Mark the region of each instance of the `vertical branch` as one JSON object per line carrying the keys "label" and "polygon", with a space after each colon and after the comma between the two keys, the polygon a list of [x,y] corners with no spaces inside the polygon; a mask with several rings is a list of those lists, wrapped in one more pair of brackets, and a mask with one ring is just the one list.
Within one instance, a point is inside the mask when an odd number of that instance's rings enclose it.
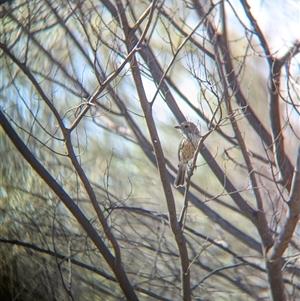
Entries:
{"label": "vertical branch", "polygon": [[300,188],[299,190],[300,184],[300,146],[299,148],[294,171],[292,184],[291,191],[289,199],[287,203],[288,207],[288,211],[284,226],[277,240],[273,247],[268,254],[268,260],[271,262],[279,259],[284,253],[290,242],[295,229],[299,221],[300,209]]}
{"label": "vertical branch", "polygon": [[255,35],[257,36],[265,53],[265,57],[269,65],[270,71],[269,77],[270,83],[269,103],[270,125],[272,135],[273,151],[275,158],[278,171],[281,178],[281,182],[283,186],[290,192],[291,186],[291,182],[292,180],[291,176],[293,168],[291,163],[285,152],[284,145],[283,127],[281,126],[280,113],[280,97],[279,93],[280,89],[280,74],[282,66],[290,55],[291,50],[282,59],[278,59],[274,58],[269,48],[267,41],[262,32],[250,10],[250,6],[246,0],[241,0],[245,12],[254,30]]}
{"label": "vertical branch", "polygon": [[147,100],[143,86],[142,80],[139,72],[138,65],[135,58],[132,61],[132,71],[141,104],[145,117],[148,129],[150,134],[156,157],[158,169],[163,188],[165,194],[165,198],[167,203],[171,228],[175,238],[180,255],[181,265],[182,288],[183,292],[183,297],[185,301],[191,300],[190,291],[190,278],[188,254],[185,239],[182,231],[176,217],[176,208],[174,199],[168,178],[168,175],[166,169],[165,160],[159,137],[156,128],[152,113],[151,107]]}
{"label": "vertical branch", "polygon": [[270,125],[273,141],[273,151],[275,158],[278,171],[280,176],[280,180],[283,186],[290,192],[292,180],[292,171],[293,167],[285,152],[284,144],[283,127],[281,126],[280,111],[280,97],[279,93],[280,89],[280,79],[281,67],[283,66],[284,60],[278,60],[274,59],[271,67],[270,78],[270,92],[269,107],[270,121]]}
{"label": "vertical branch", "polygon": [[[153,117],[151,106],[147,99],[144,88],[136,56],[133,56],[131,63],[131,68],[133,77],[137,90],[142,109],[144,113],[147,125],[151,138],[157,162],[158,169],[163,188],[168,209],[171,228],[175,238],[180,256],[181,264],[181,270],[182,288],[183,300],[187,301],[191,300],[190,277],[188,253],[185,238],[176,217],[176,207],[166,168],[164,155]],[[132,46],[128,36],[129,28],[128,22],[124,13],[124,9],[121,2],[119,0],[117,4],[127,44],[128,52]],[[150,24],[154,9],[154,5],[150,15],[148,22],[144,30],[143,34],[145,33]]]}
{"label": "vertical branch", "polygon": [[[237,140],[240,146],[247,168],[253,190],[256,200],[258,210],[256,214],[256,219],[253,221],[261,237],[265,251],[268,251],[274,243],[265,215],[263,203],[260,192],[257,185],[256,176],[243,138],[240,131],[232,109],[231,102],[228,91],[228,86],[226,82],[227,74],[223,74],[223,69],[222,62],[230,61],[229,48],[227,42],[226,31],[224,31],[223,35],[219,35],[219,40],[223,41],[219,44],[227,48],[223,59],[219,60],[219,55],[217,59],[222,78],[224,89],[226,105],[233,129]],[[274,300],[285,300],[284,284],[279,260],[273,261],[266,261],[271,290]]]}
{"label": "vertical branch", "polygon": [[256,200],[257,206],[257,218],[255,221],[255,225],[259,232],[263,242],[264,248],[270,248],[273,244],[271,233],[264,212],[264,207],[263,202],[256,177],[255,171],[252,164],[247,148],[244,138],[243,138],[236,119],[235,114],[232,108],[232,101],[229,94],[229,89],[231,84],[228,80],[226,69],[226,62],[231,61],[230,52],[228,42],[224,8],[224,5],[222,5],[221,13],[222,19],[223,29],[223,33],[217,36],[217,44],[220,48],[217,55],[216,54],[216,59],[224,90],[224,97],[229,118],[237,141],[240,147],[246,165],[252,188]]}
{"label": "vertical branch", "polygon": [[[235,118],[231,108],[229,90],[231,88],[232,82],[228,82],[229,79],[228,74],[228,67],[231,60],[229,48],[227,43],[225,19],[222,25],[224,30],[223,34],[218,34],[213,25],[208,19],[206,25],[208,33],[214,46],[215,55],[215,59],[223,89],[223,98],[225,100],[230,120],[234,130],[239,139],[243,143],[241,134],[236,126]],[[215,163],[215,167],[212,169],[219,181],[230,195],[243,214],[252,221],[254,225],[260,229],[264,238],[264,242],[268,248],[272,245],[268,231],[264,232],[263,227],[267,225],[265,218],[264,213],[256,210],[247,203],[239,193],[231,181],[225,176],[223,171]],[[200,17],[205,15],[205,11],[200,2],[196,0],[194,0],[194,4]],[[207,162],[211,162],[211,156],[207,149],[203,149],[201,153],[204,158]],[[262,207],[262,201],[260,196],[258,196],[257,200],[260,207]],[[234,78],[234,84],[237,88],[239,85]],[[253,171],[253,167],[249,166],[248,165],[249,170]],[[224,15],[224,6],[222,11]],[[246,149],[245,145],[243,149]],[[233,70],[231,70],[230,75]]]}

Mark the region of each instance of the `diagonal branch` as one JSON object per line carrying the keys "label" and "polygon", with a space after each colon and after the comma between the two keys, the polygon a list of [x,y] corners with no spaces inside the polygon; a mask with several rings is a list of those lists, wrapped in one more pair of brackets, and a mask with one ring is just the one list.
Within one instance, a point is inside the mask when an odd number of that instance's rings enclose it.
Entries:
{"label": "diagonal branch", "polygon": [[53,104],[47,96],[35,78],[26,66],[26,65],[21,63],[14,55],[6,45],[0,42],[0,49],[2,49],[10,58],[22,71],[28,78],[32,83],[33,85],[54,115],[62,131],[64,131],[65,127],[61,118],[57,110]]}
{"label": "diagonal branch", "polygon": [[0,123],[7,135],[23,157],[52,190],[66,206],[86,232],[113,271],[125,295],[131,300],[138,300],[133,289],[121,264],[117,265],[116,258],[111,253],[95,229],[90,223],[86,216],[82,212],[70,197],[38,160],[37,160],[12,127],[2,111],[0,109]]}
{"label": "diagonal branch", "polygon": [[300,209],[300,148],[299,146],[295,169],[294,170],[291,191],[289,199],[287,203],[288,207],[288,211],[285,223],[283,227],[282,231],[279,236],[276,240],[274,246],[270,250],[267,255],[268,255],[268,260],[272,261],[280,259],[284,253],[290,242],[296,227],[299,221]]}
{"label": "diagonal branch", "polygon": [[[87,103],[69,129],[70,132],[73,131],[80,121],[85,115],[90,108],[91,104],[94,103],[97,98],[104,90],[121,72],[124,68],[126,64],[130,61],[136,52],[140,50],[139,48],[144,39],[148,29],[147,25],[138,41],[134,44],[134,47],[130,47],[130,51],[126,57],[116,70],[103,82],[100,85],[95,91],[89,98],[88,103]],[[148,13],[152,14],[153,10],[155,6],[155,1],[153,1],[143,15],[138,21],[135,26],[137,26],[142,22]],[[131,35],[131,30],[128,25],[127,31],[128,29],[127,35],[128,33],[128,41],[131,40],[129,36]],[[123,13],[121,13],[120,17],[121,21],[123,17]]]}

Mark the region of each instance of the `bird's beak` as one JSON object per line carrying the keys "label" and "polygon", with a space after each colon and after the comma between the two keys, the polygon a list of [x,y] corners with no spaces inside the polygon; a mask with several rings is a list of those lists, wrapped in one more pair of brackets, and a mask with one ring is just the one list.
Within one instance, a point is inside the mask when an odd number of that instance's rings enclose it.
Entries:
{"label": "bird's beak", "polygon": [[181,129],[181,126],[179,125],[178,125],[173,128],[180,129]]}

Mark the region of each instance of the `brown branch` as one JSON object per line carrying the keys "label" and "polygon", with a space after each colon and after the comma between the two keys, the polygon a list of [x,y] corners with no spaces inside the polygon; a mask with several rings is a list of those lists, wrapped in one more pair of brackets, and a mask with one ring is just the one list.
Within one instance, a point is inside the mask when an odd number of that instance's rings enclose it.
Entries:
{"label": "brown branch", "polygon": [[[162,15],[167,19],[169,23],[173,25],[176,30],[182,35],[186,38],[189,34],[183,30],[182,26],[174,22],[174,21],[169,15],[162,7],[159,12]],[[212,59],[214,59],[214,54],[203,46],[203,44],[201,44],[198,42],[192,37],[190,37],[189,40],[196,48],[202,50],[206,55]],[[214,4],[214,7],[220,3],[220,2]]]}
{"label": "brown branch", "polygon": [[278,59],[272,59],[272,64],[270,74],[270,94],[269,105],[270,109],[269,112],[270,116],[271,130],[273,141],[273,152],[275,157],[277,168],[279,172],[281,178],[281,182],[283,186],[290,192],[292,181],[292,173],[293,167],[289,159],[286,154],[284,147],[284,142],[283,129],[281,125],[280,100],[280,83],[281,69],[284,64],[296,53],[300,45],[300,41],[297,41],[292,49],[289,50],[282,58]]}
{"label": "brown branch", "polygon": [[250,11],[251,9],[250,5],[248,4],[246,0],[241,0],[242,5],[244,9],[246,15],[251,23],[252,29],[253,27],[253,32],[258,38],[265,53],[266,58],[270,66],[272,65],[271,54],[271,52],[268,46],[268,44],[265,38],[263,33],[258,25],[258,24],[256,20]]}
{"label": "brown branch", "polygon": [[176,213],[176,208],[175,203],[167,173],[165,163],[164,156],[159,137],[152,114],[152,111],[143,89],[143,84],[138,70],[138,66],[135,59],[133,59],[132,66],[132,71],[135,82],[137,87],[138,93],[142,108],[144,112],[147,125],[151,138],[153,144],[154,150],[156,157],[158,169],[164,192],[167,203],[170,221],[171,228],[175,237],[175,238],[180,255],[181,264],[182,290],[184,300],[191,300],[190,291],[190,273],[188,269],[189,265],[188,254],[184,236],[182,230],[177,222]]}
{"label": "brown branch", "polygon": [[[11,126],[1,109],[0,111],[0,122],[5,132],[23,157],[39,175],[45,182],[61,200],[74,216],[79,223],[84,229],[97,248],[113,271],[125,295],[131,300],[138,300],[124,270],[120,264],[116,265],[117,261],[106,246],[97,232],[83,213],[64,190],[34,156],[21,139]],[[77,161],[70,142],[68,138],[66,142],[70,157],[74,166],[79,174],[94,205],[97,201],[93,191],[92,190],[86,177]],[[94,206],[97,213],[104,218],[100,220],[103,224],[102,225],[106,234],[111,241],[113,241],[112,235],[107,224],[105,225],[106,221],[100,209]],[[119,256],[115,249],[116,256]]]}
{"label": "brown branch", "polygon": [[230,116],[231,123],[237,140],[240,146],[241,151],[246,164],[253,192],[255,196],[258,210],[257,213],[251,220],[254,224],[258,230],[262,239],[264,247],[267,249],[273,245],[273,241],[269,227],[266,218],[264,211],[264,207],[258,184],[254,170],[245,142],[243,138],[231,107],[231,103],[230,100],[226,100],[227,106]]}
{"label": "brown branch", "polygon": [[246,164],[250,180],[257,204],[257,214],[250,219],[254,224],[258,230],[262,239],[264,247],[268,249],[273,245],[273,242],[270,229],[269,229],[268,225],[264,211],[263,201],[259,190],[255,172],[243,137],[240,131],[235,115],[234,111],[232,109],[232,104],[231,99],[229,93],[230,81],[228,84],[226,69],[223,62],[231,61],[230,56],[229,47],[227,43],[228,39],[226,29],[226,25],[224,13],[224,7],[222,6],[223,17],[222,20],[224,24],[224,33],[217,36],[217,44],[222,46],[228,50],[225,54],[221,48],[216,56],[217,62],[223,85],[224,90],[225,100],[227,111],[236,139],[240,147],[244,160]]}
{"label": "brown branch", "polygon": [[[222,82],[224,93],[224,98],[226,101],[229,117],[231,121],[236,137],[241,146],[243,155],[246,162],[252,183],[254,189],[258,187],[256,179],[246,146],[245,145],[242,137],[237,125],[231,106],[231,101],[229,95],[229,89],[233,83],[228,82],[228,74],[232,74],[233,69],[231,64],[228,65],[231,60],[229,48],[227,42],[225,18],[223,14],[223,27],[224,32],[218,35],[212,23],[208,21],[206,24],[210,38],[214,41],[215,55],[215,59],[218,66],[219,75]],[[265,215],[261,209],[263,209],[263,202],[259,193],[257,190],[255,190],[257,203],[258,203],[258,210],[255,210],[249,206],[247,202],[243,199],[237,191],[231,195],[234,201],[246,217],[248,217],[258,229],[264,243],[265,248],[270,248],[272,245],[272,240]],[[226,180],[223,180],[222,173],[219,169],[212,169],[221,183],[225,182],[224,188],[229,192],[233,192],[234,187],[232,183],[225,177]],[[205,14],[203,7],[199,2],[195,0],[194,3],[200,16]],[[238,87],[236,80],[236,77],[231,79],[234,80],[235,86]],[[203,156],[205,156],[206,150],[203,150]],[[224,8],[222,7],[222,11],[224,14]]]}
{"label": "brown branch", "polygon": [[[205,21],[205,17],[203,17],[194,27],[188,35],[184,39],[176,50],[171,59],[166,69],[162,75],[159,82],[155,93],[151,102],[155,102],[154,101],[158,94],[162,83],[167,75],[173,64],[174,63],[177,56],[186,43],[190,40],[192,36],[203,22]],[[206,16],[210,14],[213,9],[214,9],[215,5],[212,5],[208,12],[207,12]]]}
{"label": "brown branch", "polygon": [[[168,207],[171,228],[174,234],[180,256],[181,264],[181,272],[183,300],[187,301],[191,300],[190,279],[189,263],[187,247],[183,233],[177,221],[176,214],[176,208],[174,199],[168,176],[166,169],[164,156],[159,137],[152,114],[151,106],[147,99],[143,85],[138,63],[134,55],[131,62],[131,68],[133,77],[137,90],[142,109],[144,113],[147,125],[151,138],[157,162],[158,169]],[[131,46],[131,42],[128,38],[129,28],[128,22],[124,13],[124,9],[121,2],[119,0],[117,4],[120,17],[122,21],[122,25],[127,43],[127,49],[130,50]],[[150,25],[151,20],[153,13],[153,9],[149,16],[148,22],[145,27],[144,32]],[[156,1],[152,2],[154,9]]]}
{"label": "brown branch", "polygon": [[162,69],[153,52],[150,47],[144,46],[139,53],[143,59],[145,63],[149,66],[149,69],[152,77],[156,85],[160,85],[160,89],[164,97],[165,98],[163,98],[167,105],[180,123],[184,121],[186,119],[184,115],[179,108],[179,107],[175,99],[170,90],[166,81],[164,79],[161,83],[162,76],[163,78],[163,73]]}
{"label": "brown branch", "polygon": [[53,104],[44,92],[43,90],[35,78],[26,66],[26,65],[21,63],[14,55],[6,45],[0,42],[0,47],[4,52],[4,53],[8,55],[13,62],[17,65],[28,78],[32,83],[33,85],[54,115],[62,131],[66,130],[65,129],[64,125],[60,116],[58,112]]}
{"label": "brown branch", "polygon": [[41,164],[34,156],[18,135],[14,130],[5,116],[1,109],[0,112],[0,123],[4,130],[7,135],[23,157],[52,190],[61,200],[74,216],[79,223],[84,229],[94,243],[109,265],[115,272],[115,261],[113,256],[108,249],[97,232],[90,223],[86,217],[78,207],[64,190],[55,180],[51,175]]}
{"label": "brown branch", "polygon": [[[68,151],[68,155],[80,178],[83,183],[86,190],[90,198],[97,215],[106,235],[111,242],[114,248],[115,256],[115,260],[113,260],[113,264],[109,264],[112,268],[117,277],[124,292],[131,296],[135,300],[136,296],[133,290],[127,288],[130,284],[125,272],[121,266],[121,254],[119,246],[109,227],[105,218],[98,204],[97,199],[88,179],[85,174],[77,159],[76,155],[74,152],[71,140],[71,130],[66,131],[64,125],[60,116],[53,104],[48,98],[29,70],[24,66],[26,65],[20,63],[4,44],[0,43],[0,48],[2,48],[5,52],[19,67],[24,73],[31,81],[56,118],[59,125],[63,133],[65,139],[66,145]],[[109,79],[111,78],[115,78],[125,65],[125,60],[119,67],[116,72],[111,75],[104,83],[104,86],[110,82]],[[83,109],[84,110],[80,113],[84,113],[88,110]],[[85,107],[89,110],[89,104]],[[8,121],[7,121],[12,130],[13,130]],[[132,51],[131,56],[134,55]],[[0,113],[4,116],[2,112]],[[79,117],[78,123],[80,119]]]}
{"label": "brown branch", "polygon": [[[128,54],[123,61],[119,66],[104,82],[100,83],[100,85],[96,90],[90,97],[87,103],[69,129],[70,132],[73,131],[80,121],[85,115],[90,108],[91,105],[104,90],[121,72],[126,65],[131,59],[136,52],[140,50],[139,48],[144,39],[148,29],[147,26],[144,30],[144,31],[138,41],[136,41],[133,45],[135,46],[129,48],[130,50]],[[137,22],[134,26],[138,26],[144,19],[149,12],[151,13],[155,5],[154,6],[155,1],[153,1],[153,3],[149,5],[148,9],[146,10],[142,16]],[[130,39],[131,33],[129,25],[127,29],[127,37],[128,41],[131,41],[131,37]],[[124,10],[120,15],[120,19],[124,18]]]}
{"label": "brown branch", "polygon": [[90,108],[91,105],[104,90],[107,86],[113,80],[118,76],[125,66],[131,59],[135,52],[139,50],[138,48],[140,43],[139,41],[126,57],[116,70],[102,83],[101,84],[91,96],[88,100],[88,102],[74,121],[68,130],[70,132],[72,132],[76,127],[81,120],[85,115]]}
{"label": "brown branch", "polygon": [[[0,238],[0,242],[13,245],[21,246],[25,248],[31,249],[40,253],[46,254],[53,257],[60,259],[63,261],[69,261],[73,264],[79,267],[89,271],[98,275],[106,279],[115,283],[117,283],[117,279],[111,275],[93,266],[87,264],[81,261],[77,260],[72,257],[58,253],[58,252],[47,249],[42,248],[34,244],[21,241],[13,239],[10,239]],[[168,301],[170,300],[165,298],[164,298],[148,290],[138,287],[133,288],[137,291],[155,299],[155,300]]]}
{"label": "brown branch", "polygon": [[279,93],[280,89],[280,78],[281,68],[290,57],[296,52],[299,47],[299,41],[297,41],[292,49],[280,59],[274,58],[269,49],[268,44],[262,32],[250,10],[250,6],[246,0],[241,0],[245,12],[254,30],[254,33],[258,38],[261,43],[261,46],[264,50],[267,61],[270,67],[270,100],[269,98],[271,130],[273,142],[273,151],[281,179],[282,184],[290,192],[292,178],[291,177],[293,168],[291,163],[284,150],[284,143],[283,130],[281,126],[280,113],[280,97]]}
{"label": "brown branch", "polygon": [[[56,60],[52,53],[43,47],[36,38],[32,31],[28,28],[26,24],[22,23],[19,18],[19,17],[14,16],[11,12],[12,11],[6,11],[9,15],[28,36],[27,40],[33,42],[35,46],[37,46],[38,50],[54,65],[62,71],[63,77],[68,79],[68,81],[72,83],[72,85],[85,94],[87,94],[87,93],[79,82],[69,74],[67,69],[65,67],[61,62]],[[26,66],[26,59],[24,62],[24,66]],[[47,75],[42,75],[46,78],[47,78]],[[47,31],[48,28],[43,29]],[[32,73],[34,73],[33,70]]]}
{"label": "brown branch", "polygon": [[282,231],[279,236],[276,240],[274,245],[269,251],[267,255],[269,261],[275,261],[281,258],[289,244],[291,240],[296,227],[299,221],[300,209],[300,146],[298,152],[296,163],[293,175],[293,179],[292,184],[291,191],[289,199],[287,203],[288,207],[288,211],[285,223],[283,227]]}
{"label": "brown branch", "polygon": [[[229,49],[227,44],[222,42],[223,40],[217,38],[218,34],[211,23],[212,22],[207,22],[206,25],[208,29],[208,33],[212,41],[215,42],[216,49],[220,49],[220,50],[224,57],[224,63],[228,84],[232,90],[235,96],[237,102],[243,109],[244,115],[250,124],[256,132],[263,140],[266,145],[270,146],[272,142],[271,136],[267,131],[254,112],[248,104],[246,98],[240,88],[240,85],[237,80],[237,76],[234,68],[232,62],[232,60],[229,54]],[[193,0],[198,13],[201,16],[205,15],[205,12],[200,4],[197,0]],[[225,25],[224,28],[226,30]]]}

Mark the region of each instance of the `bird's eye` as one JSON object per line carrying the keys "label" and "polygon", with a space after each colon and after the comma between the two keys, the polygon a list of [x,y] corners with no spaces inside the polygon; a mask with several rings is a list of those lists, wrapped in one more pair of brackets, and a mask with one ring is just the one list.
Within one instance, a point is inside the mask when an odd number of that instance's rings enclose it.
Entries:
{"label": "bird's eye", "polygon": [[183,126],[186,128],[188,128],[188,125]]}

